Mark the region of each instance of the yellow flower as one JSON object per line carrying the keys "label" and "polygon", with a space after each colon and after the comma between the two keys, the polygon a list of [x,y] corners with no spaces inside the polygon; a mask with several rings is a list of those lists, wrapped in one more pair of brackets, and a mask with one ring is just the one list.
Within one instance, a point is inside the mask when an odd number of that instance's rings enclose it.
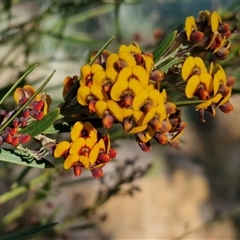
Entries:
{"label": "yellow flower", "polygon": [[[21,105],[25,103],[36,91],[33,87],[29,85],[25,85],[22,89],[21,87],[15,89],[14,94],[14,96],[13,96],[16,103]],[[50,105],[52,100],[50,96],[45,93],[40,93],[36,95],[33,101],[34,103],[34,100],[38,102],[43,101],[43,107],[40,109],[43,113],[45,115],[47,114],[49,106]],[[34,105],[33,103],[31,107],[34,109]],[[31,103],[30,104],[31,106]]]}
{"label": "yellow flower", "polygon": [[92,171],[93,176],[97,178],[103,175],[102,167],[104,167],[107,162],[116,157],[116,151],[110,148],[110,139],[109,135],[103,136],[96,130],[90,122],[84,122],[77,121],[74,125],[70,133],[71,138],[72,142],[64,141],[58,143],[54,151],[54,158],[64,157],[64,169],[74,168],[73,169],[75,176],[80,176],[83,167]]}
{"label": "yellow flower", "polygon": [[88,106],[90,112],[95,112],[95,105],[96,101],[101,100],[107,101],[108,100],[108,96],[107,94],[102,87],[99,86],[94,84],[89,87],[87,86],[81,86],[78,90],[77,95],[77,99],[80,105],[87,106]]}
{"label": "yellow flower", "polygon": [[64,162],[64,169],[68,169],[74,166],[75,164],[80,163],[81,166],[88,169],[95,164],[96,161],[99,153],[99,146],[97,142],[96,144],[92,138],[77,138],[72,144],[70,147],[69,151],[69,155]]}
{"label": "yellow flower", "polygon": [[115,68],[107,68],[105,71],[103,70],[96,72],[93,77],[93,84],[99,86],[103,88],[105,92],[111,91],[110,90],[111,88],[113,83],[115,82],[117,78],[118,72],[113,69]]}
{"label": "yellow flower", "polygon": [[[115,101],[120,101],[123,97],[128,95],[134,98],[134,97],[141,89],[146,87],[149,83],[149,77],[147,71],[142,67],[138,65],[131,68],[132,67],[125,67],[119,74],[117,80],[113,85],[110,92],[111,99]],[[128,103],[127,104],[123,103],[124,108]]]}
{"label": "yellow flower", "polygon": [[111,128],[115,120],[122,122],[123,120],[123,114],[122,109],[115,101],[111,100],[104,101],[102,100],[98,100],[95,105],[96,113],[99,117],[103,119],[103,126],[107,128]]}
{"label": "yellow flower", "polygon": [[94,74],[98,71],[104,70],[103,69],[103,67],[99,64],[92,64],[91,66],[87,64],[88,65],[84,65],[80,70],[81,77],[80,82],[80,86],[85,86],[85,85],[90,87],[92,85],[92,81]]}
{"label": "yellow flower", "polygon": [[93,139],[95,143],[96,141],[97,143],[97,136],[98,132],[97,131],[90,122],[85,122],[77,121],[74,125],[70,132],[71,140],[74,141],[78,138],[83,137],[83,138],[87,138],[89,137]]}
{"label": "yellow flower", "polygon": [[187,98],[193,98],[198,90],[200,88],[201,88],[205,89],[208,93],[212,92],[213,86],[213,81],[212,77],[209,73],[205,73],[205,72],[198,75],[193,75],[188,81],[185,90],[185,94]]}
{"label": "yellow flower", "polygon": [[195,57],[189,56],[184,62],[181,71],[182,77],[184,81],[188,80],[193,74],[198,74],[202,73],[207,72],[207,70],[203,61],[200,57]]}
{"label": "yellow flower", "polygon": [[119,51],[119,53],[124,51],[132,54],[141,53],[142,53],[141,49],[140,48],[136,42],[131,43],[133,44],[128,45],[128,46],[124,44],[120,46]]}
{"label": "yellow flower", "polygon": [[136,62],[133,56],[133,55],[128,52],[124,51],[122,51],[118,53],[120,54],[113,53],[107,58],[106,65],[106,69],[111,68],[113,68],[117,73],[120,72],[123,68],[127,66],[130,67],[136,66]]}

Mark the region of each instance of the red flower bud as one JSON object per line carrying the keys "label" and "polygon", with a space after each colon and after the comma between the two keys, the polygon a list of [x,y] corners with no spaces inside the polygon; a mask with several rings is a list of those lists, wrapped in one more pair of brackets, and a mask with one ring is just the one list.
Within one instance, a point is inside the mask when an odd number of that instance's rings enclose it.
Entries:
{"label": "red flower bud", "polygon": [[78,163],[76,164],[75,164],[73,168],[74,174],[76,177],[80,176],[82,172],[82,168],[80,164]]}
{"label": "red flower bud", "polygon": [[11,144],[13,146],[17,146],[18,145],[20,141],[18,137],[13,137]]}
{"label": "red flower bud", "polygon": [[92,174],[94,178],[99,178],[103,176],[104,174],[102,168],[95,168],[91,169]]}

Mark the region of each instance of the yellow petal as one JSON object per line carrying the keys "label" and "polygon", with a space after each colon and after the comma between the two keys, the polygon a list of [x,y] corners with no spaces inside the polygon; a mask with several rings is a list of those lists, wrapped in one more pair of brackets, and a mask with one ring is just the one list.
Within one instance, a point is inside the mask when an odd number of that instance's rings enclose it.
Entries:
{"label": "yellow petal", "polygon": [[197,90],[200,83],[200,79],[198,75],[194,75],[188,80],[185,90],[185,94],[187,98],[191,98],[195,96],[194,95]]}
{"label": "yellow petal", "polygon": [[129,81],[131,79],[133,71],[132,72],[132,68],[127,66],[128,67],[124,67],[120,72],[117,79],[117,82],[122,81]]}
{"label": "yellow petal", "polygon": [[221,23],[221,19],[219,15],[218,15],[216,11],[214,11],[211,15],[211,28],[213,33],[217,31],[218,30],[219,22]]}
{"label": "yellow petal", "polygon": [[95,165],[94,164],[96,161],[99,154],[100,148],[99,149],[99,145],[100,144],[96,143],[90,152],[89,157],[91,165]]}
{"label": "yellow petal", "polygon": [[220,106],[224,104],[230,99],[231,95],[231,92],[233,91],[230,91],[225,98],[221,99],[223,100],[217,105]]}
{"label": "yellow petal", "polygon": [[222,68],[218,70],[216,74],[217,74],[220,80],[220,83],[224,85],[226,85],[227,80],[226,75],[223,69]]}
{"label": "yellow petal", "polygon": [[86,131],[87,129],[88,135],[91,139],[92,137],[92,139],[94,142],[94,144],[97,140],[97,136],[98,132],[93,126],[90,122],[84,122],[83,126]]}
{"label": "yellow petal", "polygon": [[130,53],[130,50],[128,46],[124,44],[119,47],[119,52],[125,51],[126,52]]}
{"label": "yellow petal", "polygon": [[122,52],[119,52],[119,59],[125,62],[127,66],[132,67],[136,65],[136,62],[133,56],[131,56],[133,55],[129,53],[124,51],[120,51]]}
{"label": "yellow petal", "polygon": [[83,123],[79,121],[77,121],[74,125],[70,133],[71,139],[73,141],[74,141],[81,136],[81,132],[83,129]]}
{"label": "yellow petal", "polygon": [[78,162],[79,156],[77,153],[73,153],[69,155],[64,162],[64,169],[68,169],[74,166],[74,164]]}
{"label": "yellow petal", "polygon": [[134,43],[133,41],[133,44],[130,44],[129,47],[131,53],[141,53],[141,49],[140,48],[135,41]]}
{"label": "yellow petal", "polygon": [[77,95],[77,99],[79,104],[85,106],[87,106],[88,105],[87,100],[87,99],[90,94],[90,88],[86,86],[81,86],[78,90]]}
{"label": "yellow petal", "polygon": [[163,89],[158,98],[158,104],[161,104],[166,102],[167,100],[167,94],[166,89]]}
{"label": "yellow petal", "polygon": [[151,108],[150,111],[148,111],[144,118],[142,122],[142,125],[144,125],[150,122],[153,118],[156,112],[156,107],[155,106]]}
{"label": "yellow petal", "polygon": [[199,77],[200,77],[200,81],[203,85],[204,84],[205,88],[209,94],[210,93],[211,93],[213,89],[213,80],[212,75],[211,75],[208,73],[201,73]]}
{"label": "yellow petal", "polygon": [[96,113],[100,118],[103,118],[104,115],[107,110],[107,103],[104,101],[101,100],[97,101],[95,105]]}
{"label": "yellow petal", "polygon": [[81,155],[80,155],[78,160],[82,165],[84,168],[88,169],[90,165],[90,159],[88,157]]}
{"label": "yellow petal", "polygon": [[215,96],[214,96],[212,100],[213,100],[213,103],[217,103],[221,100],[222,96],[223,95],[219,93]]}
{"label": "yellow petal", "polygon": [[211,105],[213,101],[212,97],[211,99],[208,100],[196,106],[196,109],[205,109]]}
{"label": "yellow petal", "polygon": [[147,72],[142,66],[138,65],[132,68],[132,74],[141,84],[143,88],[147,87],[149,83],[149,74]]}
{"label": "yellow petal", "polygon": [[103,140],[104,139],[100,139],[98,143],[100,151],[101,150],[103,150],[104,153],[106,149],[105,148],[105,144]]}
{"label": "yellow petal", "polygon": [[122,94],[123,96],[124,90],[125,92],[128,88],[128,81],[119,81],[117,80],[113,85],[111,89],[110,94],[111,98],[115,101],[120,101],[121,99]]}
{"label": "yellow petal", "polygon": [[153,105],[153,106],[157,106],[158,102],[158,99],[160,95],[160,93],[157,89],[153,89],[153,90],[149,92],[149,99],[152,101]]}
{"label": "yellow petal", "polygon": [[211,62],[208,73],[212,75],[213,75],[214,66],[213,62]]}
{"label": "yellow petal", "polygon": [[107,93],[99,86],[95,85],[91,85],[90,90],[91,94],[95,96],[97,99],[98,100],[102,100],[107,101],[108,99]]}
{"label": "yellow petal", "polygon": [[80,82],[81,86],[85,86],[86,84],[86,82],[91,73],[91,69],[90,65],[87,64],[87,65],[82,66],[81,70],[80,68],[80,73],[81,77]]}
{"label": "yellow petal", "polygon": [[135,97],[136,95],[136,94],[140,92],[143,88],[141,84],[138,80],[134,79],[131,79],[129,82],[128,86],[128,90],[129,88],[132,92]]}
{"label": "yellow petal", "polygon": [[101,71],[97,71],[94,75],[93,78],[92,82],[93,80],[93,84],[101,87],[103,86],[105,81],[106,81],[106,76],[104,71],[102,69]]}
{"label": "yellow petal", "polygon": [[30,85],[25,85],[23,88],[24,91],[27,98],[29,98],[36,92],[35,88],[34,88]]}
{"label": "yellow petal", "polygon": [[107,103],[108,108],[114,117],[120,122],[124,121],[123,120],[123,113],[121,108],[116,102],[112,100],[108,100]]}
{"label": "yellow petal", "polygon": [[132,106],[132,108],[136,111],[140,111],[141,108],[147,100],[149,96],[149,92],[147,90],[143,89],[141,91],[137,92],[137,93],[133,99]]}
{"label": "yellow petal", "polygon": [[148,74],[148,77],[150,73],[154,67],[154,63],[152,58],[147,56],[145,56],[145,68]]}
{"label": "yellow petal", "polygon": [[194,17],[192,16],[190,16],[186,18],[185,25],[185,29],[188,40],[190,39],[190,36],[193,30],[196,29],[197,31],[197,29]]}
{"label": "yellow petal", "polygon": [[148,125],[148,130],[145,135],[145,138],[146,142],[145,143],[151,140],[155,134],[155,131],[149,126]]}
{"label": "yellow petal", "polygon": [[202,72],[200,73],[207,72],[207,70],[205,66],[205,64],[201,58],[200,57],[196,57],[194,58],[195,64],[195,66]]}
{"label": "yellow petal", "polygon": [[111,55],[107,58],[106,63],[106,68],[114,68],[115,63],[117,63],[119,59],[119,58],[118,54],[114,53],[110,54]]}
{"label": "yellow petal", "polygon": [[20,88],[16,88],[14,92],[14,96],[13,96],[16,103],[18,104],[19,102],[25,95],[23,88],[19,87]]}
{"label": "yellow petal", "polygon": [[106,76],[107,80],[111,82],[112,83],[113,83],[117,80],[118,72],[113,68],[107,68],[105,71]]}
{"label": "yellow petal", "polygon": [[131,117],[132,116],[134,111],[132,110],[134,109],[128,108],[122,108],[123,115],[123,119],[128,118],[126,117]]}
{"label": "yellow petal", "polygon": [[185,61],[183,64],[181,72],[182,77],[184,81],[188,79],[191,75],[193,71],[195,66],[195,62],[193,57],[191,56],[189,56]]}
{"label": "yellow petal", "polygon": [[158,118],[160,122],[161,122],[167,118],[167,114],[166,109],[164,104],[159,104],[156,108],[156,115],[158,115]]}
{"label": "yellow petal", "polygon": [[145,116],[145,114],[141,111],[134,111],[133,116],[133,117],[135,120],[135,121],[138,125],[142,125],[142,122]]}
{"label": "yellow petal", "polygon": [[61,155],[62,157],[64,153],[69,149],[71,145],[70,143],[66,141],[63,141],[59,143],[55,149],[54,153],[54,157],[57,158],[61,157]]}
{"label": "yellow petal", "polygon": [[94,74],[99,71],[102,71],[103,69],[103,67],[99,64],[94,63],[94,64],[91,65],[91,70],[92,74]]}
{"label": "yellow petal", "polygon": [[214,96],[216,95],[219,89],[220,85],[220,79],[218,74],[214,74],[213,84]]}
{"label": "yellow petal", "polygon": [[80,152],[81,148],[85,146],[85,142],[86,142],[84,138],[77,138],[72,144],[69,151],[70,154],[75,153],[79,154],[78,153]]}
{"label": "yellow petal", "polygon": [[85,142],[85,146],[89,148],[90,149],[92,149],[95,143],[93,139],[91,138],[86,138]]}
{"label": "yellow petal", "polygon": [[150,91],[154,89],[154,85],[153,84],[149,84],[145,89],[148,91]]}
{"label": "yellow petal", "polygon": [[134,134],[142,132],[147,128],[147,124],[143,125],[141,125],[133,128],[129,133],[130,134]]}

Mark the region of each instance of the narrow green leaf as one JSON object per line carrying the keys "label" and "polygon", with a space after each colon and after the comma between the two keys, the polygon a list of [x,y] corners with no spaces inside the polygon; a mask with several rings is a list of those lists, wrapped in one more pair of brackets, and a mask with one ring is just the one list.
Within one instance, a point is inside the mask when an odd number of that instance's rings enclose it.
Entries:
{"label": "narrow green leaf", "polygon": [[53,227],[59,223],[50,223],[52,224],[48,224],[35,227],[31,228],[32,229],[23,230],[16,232],[1,236],[0,237],[1,240],[16,240],[28,237],[34,234],[36,234],[43,231]]}
{"label": "narrow green leaf", "polygon": [[157,69],[158,69],[166,73],[167,73],[169,69],[173,67],[174,65],[182,62],[183,60],[180,58],[174,58],[174,59],[168,62],[169,63],[164,63],[164,64],[162,63],[163,66],[159,65],[158,67],[157,65]]}
{"label": "narrow green leaf", "polygon": [[0,101],[0,105],[2,104],[5,99],[9,96],[23,79],[36,68],[37,64],[36,64],[30,68],[24,75],[17,80],[17,81],[9,90]]}
{"label": "narrow green leaf", "polygon": [[23,165],[31,167],[42,168],[53,168],[54,166],[54,165],[45,159],[42,159],[40,160],[30,157],[30,155],[21,151],[14,149],[7,149],[1,148],[0,151],[0,161],[10,162],[11,163]]}
{"label": "narrow green leaf", "polygon": [[43,117],[43,119],[39,121],[35,121],[28,126],[20,130],[19,133],[26,134],[28,134],[33,137],[44,132],[53,125],[53,124],[58,117],[60,110],[59,108],[56,108]]}
{"label": "narrow green leaf", "polygon": [[116,36],[115,35],[111,37],[104,45],[97,53],[94,57],[89,64],[90,65],[94,64],[93,63],[98,57],[107,47],[115,38]]}
{"label": "narrow green leaf", "polygon": [[176,37],[177,33],[177,30],[176,30],[171,33],[165,38],[163,40],[153,52],[154,58],[154,62],[155,62],[160,59],[161,56],[167,51],[174,41]]}

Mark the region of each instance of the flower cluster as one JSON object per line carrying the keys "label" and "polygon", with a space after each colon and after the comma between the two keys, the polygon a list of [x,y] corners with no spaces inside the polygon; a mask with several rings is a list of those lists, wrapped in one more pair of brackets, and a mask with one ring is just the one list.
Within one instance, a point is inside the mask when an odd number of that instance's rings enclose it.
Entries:
{"label": "flower cluster", "polygon": [[147,151],[151,150],[150,140],[153,138],[162,144],[169,143],[176,145],[179,134],[183,131],[185,124],[181,121],[180,110],[172,103],[168,101],[166,90],[159,91],[159,83],[164,79],[164,75],[162,71],[158,70],[154,67],[153,56],[149,53],[143,53],[137,44],[134,43],[128,46],[124,45],[120,46],[118,53],[110,53],[105,51],[100,59],[99,58],[91,65],[84,65],[81,69],[81,73],[80,86],[78,90],[77,97],[79,104],[88,107],[89,112],[96,113],[102,120],[103,127],[111,128],[114,123],[119,122],[122,124],[124,130],[131,134],[134,134],[142,150]]}
{"label": "flower cluster", "polygon": [[73,169],[75,176],[80,176],[83,168],[91,170],[92,174],[95,178],[100,178],[103,174],[102,168],[112,159],[116,157],[116,151],[110,148],[110,142],[109,135],[103,136],[101,134],[98,130],[96,130],[90,122],[84,122],[77,121],[74,125],[70,133],[71,142],[65,141],[60,142],[57,146],[54,152],[54,157],[58,158],[60,157],[64,157],[64,169],[74,168]]}
{"label": "flower cluster", "polygon": [[229,39],[231,35],[231,31],[229,30],[229,26],[227,23],[223,23],[219,15],[214,11],[211,13],[207,10],[203,11],[200,11],[196,20],[193,16],[186,17],[185,28],[185,32],[187,39],[192,45],[198,48],[207,50],[213,53],[217,58],[221,59],[225,59],[228,55],[229,51],[228,50],[231,45]]}
{"label": "flower cluster", "polygon": [[[12,145],[12,146],[16,146],[20,144],[28,142],[30,139],[30,135],[26,134],[19,133],[19,129],[20,130],[28,125],[34,121],[40,121],[43,117],[48,111],[48,106],[51,101],[50,97],[44,93],[37,95],[30,103],[27,107],[22,110],[19,115],[14,118],[3,130],[0,135],[0,146],[5,142]],[[17,108],[9,112],[2,110],[0,112],[0,126],[2,126],[22,105],[28,101],[28,100],[36,91],[31,85],[26,85],[22,88],[17,88],[14,93],[14,99],[18,106]]]}
{"label": "flower cluster", "polygon": [[[182,79],[187,82],[185,89],[185,93],[187,98],[192,98],[195,96],[202,100],[207,100],[195,106],[197,109],[202,110],[206,109],[215,116],[216,112],[214,107],[219,107],[222,112],[227,113],[233,110],[233,107],[229,101],[231,95],[232,89],[234,82],[234,78],[226,75],[224,70],[219,64],[215,64],[212,62],[208,70],[207,69],[202,59],[198,57],[189,56],[184,63],[182,67]],[[204,121],[203,115],[200,120]],[[204,111],[200,111],[202,115]]]}
{"label": "flower cluster", "polygon": [[[201,11],[195,20],[193,16],[187,17],[184,31],[177,35],[175,31],[168,35],[153,53],[143,52],[135,42],[129,45],[121,45],[116,53],[112,53],[105,49],[92,55],[89,63],[80,68],[80,76],[68,76],[63,80],[62,101],[58,107],[48,113],[48,109],[51,102],[50,97],[44,93],[37,94],[36,90],[29,85],[15,89],[14,98],[18,106],[8,113],[4,110],[0,110],[0,145],[5,142],[23,151],[21,144],[29,141],[30,135],[42,147],[38,150],[23,149],[38,161],[48,154],[52,155],[56,158],[62,157],[64,161],[64,169],[72,168],[75,175],[80,176],[83,169],[88,169],[96,179],[103,175],[103,167],[110,161],[116,157],[116,151],[110,147],[110,134],[102,135],[98,129],[104,127],[105,133],[116,124],[120,125],[126,133],[133,135],[141,149],[146,152],[152,149],[151,144],[152,139],[161,145],[168,144],[176,147],[179,143],[179,138],[187,124],[181,120],[181,106],[195,105],[203,122],[205,111],[209,112],[214,116],[218,107],[224,113],[232,112],[234,106],[229,102],[235,79],[231,76],[227,76],[224,70],[218,61],[227,57],[229,48],[231,44],[230,40],[231,32],[227,23],[223,23],[217,12]],[[70,140],[59,141],[55,138],[50,138],[46,135],[55,133],[70,132]],[[211,62],[207,68],[204,60],[207,52],[211,57]],[[170,101],[170,94],[180,102]],[[50,78],[45,81],[41,88],[45,86]]]}

